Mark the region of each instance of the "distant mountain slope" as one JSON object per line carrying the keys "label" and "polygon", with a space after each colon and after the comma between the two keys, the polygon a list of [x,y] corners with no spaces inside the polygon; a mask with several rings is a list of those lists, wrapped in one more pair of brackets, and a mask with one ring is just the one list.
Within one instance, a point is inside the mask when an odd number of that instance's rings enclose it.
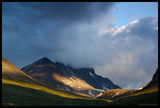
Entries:
{"label": "distant mountain slope", "polygon": [[120,88],[120,87],[112,82],[109,78],[105,78],[101,76],[96,74],[93,68],[82,68],[78,69],[75,69],[74,73],[79,77],[82,79],[84,79],[87,83],[91,85],[97,89],[106,90],[111,89],[115,89]]}
{"label": "distant mountain slope", "polygon": [[75,69],[69,66],[65,66],[64,64],[57,62],[55,63],[50,60],[46,57],[43,58],[21,69],[29,75],[47,84],[57,89],[62,89],[70,91],[81,92],[88,94],[92,96],[100,92],[95,89],[102,89],[104,90],[109,89],[120,88],[120,87],[112,83],[108,78],[104,78],[100,76],[95,74],[94,70],[91,68],[85,68]]}
{"label": "distant mountain slope", "polygon": [[158,92],[158,68],[157,70],[153,76],[152,80],[150,82],[138,89],[115,89],[109,90],[102,92],[97,95],[96,94],[96,98],[102,99],[106,99],[115,100],[121,98],[131,97],[134,96],[138,96],[146,94],[151,94],[157,92]]}
{"label": "distant mountain slope", "polygon": [[11,63],[5,59],[3,57],[2,59],[2,79],[16,81],[22,82],[35,84],[44,85],[43,83],[33,78],[25,73],[21,70],[19,69]]}

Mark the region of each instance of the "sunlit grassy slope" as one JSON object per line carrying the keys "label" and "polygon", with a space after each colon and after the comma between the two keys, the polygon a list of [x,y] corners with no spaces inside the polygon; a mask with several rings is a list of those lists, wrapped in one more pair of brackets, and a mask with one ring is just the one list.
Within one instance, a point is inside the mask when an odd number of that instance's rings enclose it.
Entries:
{"label": "sunlit grassy slope", "polygon": [[[143,90],[131,89],[113,89],[105,91],[101,93],[100,92],[101,95],[97,98],[109,99],[114,101],[117,100],[124,98],[133,96],[137,96],[147,94],[158,92],[158,85],[154,85],[156,86],[153,86],[149,88]],[[97,97],[99,95],[98,93]]]}
{"label": "sunlit grassy slope", "polygon": [[113,103],[109,103],[110,106],[157,106],[158,104],[158,92],[152,92],[154,93],[150,93],[133,96],[129,96],[124,98],[117,99],[119,100],[114,100]]}
{"label": "sunlit grassy slope", "polygon": [[51,94],[46,92],[24,87],[18,86],[7,84],[3,84],[2,87],[2,106],[102,106],[108,104],[104,101],[100,100],[89,100],[77,99],[67,98],[56,95]]}
{"label": "sunlit grassy slope", "polygon": [[44,84],[39,81],[33,78],[26,74],[11,63],[3,58],[2,59],[2,83],[5,84],[10,84],[19,86],[23,87],[30,88],[34,89],[39,90],[53,94],[56,94],[60,96],[71,98],[81,98],[82,100],[82,97],[77,95],[74,95],[70,93],[66,93],[51,89],[50,89],[43,85]]}
{"label": "sunlit grassy slope", "polygon": [[[20,99],[23,98],[21,97],[27,98],[28,95],[30,95],[29,89],[30,90],[34,90],[34,92],[51,95],[55,97],[57,97],[61,99],[61,102],[64,99],[74,100],[73,103],[75,100],[76,99],[81,99],[83,101],[91,101],[91,104],[94,100],[93,105],[97,99],[84,97],[79,95],[74,94],[63,91],[54,90],[46,87],[45,85],[40,82],[34,79],[26,74],[22,71],[20,70],[12,64],[6,60],[2,58],[2,80],[3,88],[2,86],[3,92],[2,90],[3,98],[3,102],[2,100],[3,105],[8,105],[7,99],[8,100],[13,101],[13,102],[10,103],[17,105],[15,104],[21,105],[18,103],[14,103],[14,99],[15,100],[20,101],[24,101]],[[23,90],[25,90],[26,97],[24,94],[21,95],[22,92],[21,91],[20,93],[18,88],[23,88]],[[34,104],[31,101],[33,100],[34,102],[33,98],[28,98],[31,100],[27,102],[29,103],[30,101],[31,103],[27,105],[33,104],[32,105],[37,105],[39,104]],[[60,100],[56,100],[52,99],[55,100],[51,102],[53,102],[53,104],[58,102]],[[107,103],[102,100],[98,100],[96,103],[100,101],[105,103]],[[45,106],[46,106],[45,104],[41,103],[39,103]],[[31,93],[33,97],[34,97],[34,94]],[[34,98],[38,99],[37,96]],[[83,105],[83,103],[78,103],[81,104]],[[11,94],[15,94],[15,96],[13,95]],[[10,95],[9,97],[6,95]],[[90,105],[89,102],[88,105]],[[46,98],[45,96],[44,99]],[[38,102],[41,100],[37,101]],[[24,103],[26,102],[21,102]],[[50,105],[52,105],[51,103]],[[63,105],[62,103],[61,105]],[[15,89],[16,88],[18,89]],[[28,90],[28,93],[27,92]]]}
{"label": "sunlit grassy slope", "polygon": [[[150,87],[146,89],[142,90],[136,90],[116,89],[110,90],[103,92],[103,95],[97,98],[91,98],[82,96],[67,92],[63,91],[60,91],[48,88],[47,86],[39,81],[34,79],[23,72],[6,60],[2,58],[2,105],[5,106],[10,106],[8,105],[15,106],[56,106],[62,106],[66,105],[73,106],[104,106],[102,105],[110,106],[114,105],[119,106],[126,106],[126,105],[130,106],[135,105],[152,104],[156,105],[157,104],[158,90],[158,85]],[[117,98],[113,98],[111,97],[115,97],[118,96]],[[106,96],[107,98],[104,97]]]}
{"label": "sunlit grassy slope", "polygon": [[15,66],[11,63],[5,59],[3,57],[2,60],[2,78],[5,79],[13,81],[22,82],[30,83],[35,84],[46,86],[45,84],[33,78],[22,71]]}
{"label": "sunlit grassy slope", "polygon": [[52,94],[64,97],[78,99],[89,99],[84,97],[83,97],[76,95],[74,95],[70,93],[61,92],[56,90],[50,89],[46,87],[34,84],[31,84],[23,82],[19,82],[3,79],[2,78],[2,83],[5,84],[9,84],[23,87],[28,88],[29,88],[42,91]]}
{"label": "sunlit grassy slope", "polygon": [[[158,104],[158,86],[153,86],[153,87],[145,89],[146,90],[132,90],[120,89],[110,90],[103,92],[106,94],[101,97],[98,98],[104,98],[111,99],[112,101],[111,103],[107,103],[107,106],[157,106]],[[116,97],[117,93],[119,93],[119,96]]]}
{"label": "sunlit grassy slope", "polygon": [[65,97],[72,98],[80,98],[82,97],[78,96],[72,94],[66,93],[62,92],[64,93],[51,89],[47,88],[44,83],[44,86],[43,83],[40,82],[26,74],[22,71],[20,70],[15,66],[8,61],[2,58],[2,83],[5,84],[10,84],[19,86],[23,87],[30,88],[34,89],[39,90],[53,94],[54,94]]}

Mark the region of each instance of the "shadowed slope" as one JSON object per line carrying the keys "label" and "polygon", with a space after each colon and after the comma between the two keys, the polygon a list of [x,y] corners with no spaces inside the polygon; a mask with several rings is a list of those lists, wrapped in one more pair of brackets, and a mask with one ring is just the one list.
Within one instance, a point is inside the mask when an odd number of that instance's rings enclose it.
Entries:
{"label": "shadowed slope", "polygon": [[130,97],[134,96],[138,96],[146,94],[151,94],[157,92],[158,92],[158,68],[155,74],[154,73],[152,80],[150,82],[138,89],[115,89],[109,90],[102,92],[97,95],[96,94],[96,98],[106,99],[115,100],[113,101],[118,100],[122,98]]}

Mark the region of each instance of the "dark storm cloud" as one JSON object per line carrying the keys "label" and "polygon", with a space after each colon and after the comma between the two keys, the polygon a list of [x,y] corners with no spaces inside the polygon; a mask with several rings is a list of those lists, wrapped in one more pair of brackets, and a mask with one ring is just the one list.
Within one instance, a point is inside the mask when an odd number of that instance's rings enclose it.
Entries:
{"label": "dark storm cloud", "polygon": [[[114,3],[110,3],[78,2],[49,2],[41,3],[35,2],[25,3],[12,2],[14,3],[3,3],[2,11],[2,17],[3,23],[2,27],[3,31],[3,55],[10,59],[11,61],[15,62],[16,65],[20,67],[28,64],[37,59],[44,56],[49,56],[52,58],[64,58],[59,56],[62,53],[70,52],[77,49],[77,52],[79,52],[79,43],[75,45],[77,41],[82,41],[80,36],[77,32],[76,25],[80,25],[82,23],[91,23],[97,18],[108,12],[112,7]],[[63,59],[57,59],[60,60],[63,62]],[[18,56],[19,60],[16,60]],[[27,63],[23,63],[24,60]],[[78,47],[71,47],[76,46]]]}
{"label": "dark storm cloud", "polygon": [[99,3],[81,2],[67,2],[61,3],[63,2],[58,2],[52,3],[49,2],[45,3],[30,3],[22,4],[22,6],[32,9],[30,10],[35,12],[35,13],[39,19],[44,18],[43,20],[45,19],[56,20],[67,21],[71,22],[80,21],[89,21],[93,19],[95,17],[100,15],[101,14],[105,14],[113,5],[113,3]]}
{"label": "dark storm cloud", "polygon": [[39,21],[60,21],[64,23],[71,23],[84,21],[86,22],[90,22],[96,17],[104,14],[111,9],[112,6],[113,8],[113,3],[107,2],[102,2],[98,3],[94,2],[46,2],[42,3],[34,2],[28,3],[3,3],[4,7],[3,5],[4,14],[8,14],[11,16],[16,16],[21,20],[25,21],[27,23],[33,24],[42,23]]}

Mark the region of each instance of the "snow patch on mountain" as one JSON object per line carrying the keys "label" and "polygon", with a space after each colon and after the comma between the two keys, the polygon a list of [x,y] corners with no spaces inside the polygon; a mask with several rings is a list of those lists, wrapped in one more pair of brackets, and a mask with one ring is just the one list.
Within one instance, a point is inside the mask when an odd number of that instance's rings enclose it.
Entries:
{"label": "snow patch on mountain", "polygon": [[95,78],[93,74],[90,72],[88,73],[94,78]]}

